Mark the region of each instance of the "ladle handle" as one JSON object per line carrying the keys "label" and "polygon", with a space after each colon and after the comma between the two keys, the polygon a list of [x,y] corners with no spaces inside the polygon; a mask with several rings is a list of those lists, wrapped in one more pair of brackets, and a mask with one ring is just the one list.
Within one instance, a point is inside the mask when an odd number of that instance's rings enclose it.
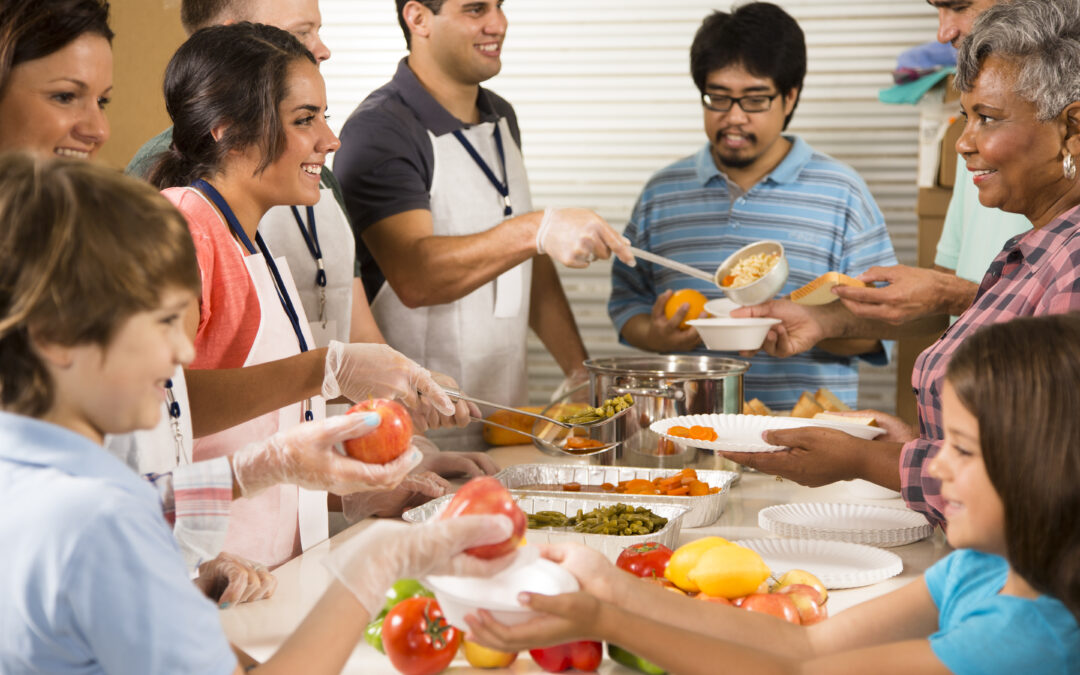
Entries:
{"label": "ladle handle", "polygon": [[717,283],[714,276],[693,267],[653,253],[634,247],[630,247],[630,251],[637,257],[674,270],[695,278],[702,280],[714,285]]}

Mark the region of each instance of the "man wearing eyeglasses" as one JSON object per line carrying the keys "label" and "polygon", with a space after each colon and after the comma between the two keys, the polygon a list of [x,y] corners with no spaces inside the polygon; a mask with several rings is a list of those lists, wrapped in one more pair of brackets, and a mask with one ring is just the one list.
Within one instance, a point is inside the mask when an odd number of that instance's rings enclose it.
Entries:
{"label": "man wearing eyeglasses", "polygon": [[[725,258],[744,245],[765,239],[783,242],[791,272],[782,293],[786,294],[830,270],[855,275],[872,266],[895,264],[895,255],[881,214],[862,179],[850,168],[815,150],[799,137],[784,133],[799,101],[806,67],[804,34],[792,17],[775,5],[757,1],[729,13],[715,12],[705,19],[691,46],[691,72],[702,98],[705,131],[709,141],[700,151],[656,173],[645,186],[624,233],[634,245],[712,273]],[[624,343],[653,352],[704,351],[700,337],[692,327],[681,328],[686,306],[669,319],[663,310],[674,289],[696,288],[709,297],[720,297],[717,287],[642,261],[634,268],[615,262],[608,311]],[[744,381],[746,399],[757,398],[773,409],[791,409],[803,391],[827,387],[849,405],[856,404],[859,357],[879,365],[887,362],[887,352],[877,340],[847,340],[824,343],[810,352],[784,360],[755,356]]]}

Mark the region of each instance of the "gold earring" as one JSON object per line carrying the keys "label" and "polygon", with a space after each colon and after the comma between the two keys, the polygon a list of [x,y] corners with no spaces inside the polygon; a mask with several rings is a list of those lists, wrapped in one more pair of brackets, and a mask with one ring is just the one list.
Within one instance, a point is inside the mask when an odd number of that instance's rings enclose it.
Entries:
{"label": "gold earring", "polygon": [[1063,169],[1064,175],[1067,180],[1075,180],[1077,176],[1077,167],[1073,157],[1071,154],[1066,154],[1063,160]]}

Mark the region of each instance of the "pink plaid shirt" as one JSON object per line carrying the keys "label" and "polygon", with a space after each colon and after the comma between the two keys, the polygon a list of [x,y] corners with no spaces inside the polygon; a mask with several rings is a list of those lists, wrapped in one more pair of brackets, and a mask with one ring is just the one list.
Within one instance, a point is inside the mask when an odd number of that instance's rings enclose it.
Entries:
{"label": "pink plaid shirt", "polygon": [[1080,206],[1067,212],[1041,229],[1033,230],[1010,239],[992,263],[984,277],[974,302],[937,342],[920,355],[913,370],[912,383],[917,397],[921,438],[904,445],[900,466],[903,495],[909,507],[921,512],[934,524],[944,524],[939,482],[928,474],[929,460],[936,455],[943,442],[943,425],[940,400],[944,377],[949,358],[964,339],[983,326],[1016,318],[1080,311]]}

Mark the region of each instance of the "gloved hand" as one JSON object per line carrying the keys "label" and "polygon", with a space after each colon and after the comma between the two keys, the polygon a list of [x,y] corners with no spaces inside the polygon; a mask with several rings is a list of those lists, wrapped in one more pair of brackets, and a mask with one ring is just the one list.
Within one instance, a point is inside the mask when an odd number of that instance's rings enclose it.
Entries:
{"label": "gloved hand", "polygon": [[388,521],[378,522],[331,551],[324,562],[332,574],[352,592],[374,618],[385,604],[385,593],[396,580],[402,578],[418,578],[431,574],[489,576],[508,566],[516,558],[512,554],[493,560],[483,560],[461,553],[466,549],[479,545],[494,544],[505,540],[513,533],[510,519],[502,515],[461,516],[444,520],[433,519],[417,526]]}
{"label": "gloved hand", "polygon": [[423,452],[423,457],[416,471],[428,471],[434,473],[443,478],[454,478],[463,476],[469,478],[486,475],[493,475],[498,472],[499,468],[492,459],[482,452],[470,452],[442,451],[428,438],[421,436],[414,436],[413,445]]}
{"label": "gloved hand", "polygon": [[198,576],[193,583],[209,598],[219,604],[220,608],[225,609],[238,603],[255,601],[271,597],[276,589],[278,580],[264,566],[223,551],[216,557],[198,566]]}
{"label": "gloved hand", "polygon": [[348,523],[352,524],[368,517],[397,517],[407,510],[425,503],[450,492],[451,488],[449,482],[432,472],[418,469],[405,477],[397,487],[389,490],[360,492],[342,496],[343,515]]}
{"label": "gloved hand", "polygon": [[597,258],[608,259],[613,251],[625,263],[631,267],[635,265],[635,260],[629,249],[630,241],[621,236],[604,220],[592,211],[584,209],[557,209],[547,208],[537,231],[536,246],[538,254],[547,254],[555,260],[569,267],[584,268]]}
{"label": "gloved hand", "polygon": [[333,445],[371,433],[381,422],[377,413],[338,415],[322,421],[303,423],[260,442],[250,444],[231,456],[234,477],[244,497],[249,497],[268,487],[282,483],[288,483],[315,490],[324,490],[343,495],[361,491],[388,490],[397,486],[422,459],[422,453],[412,447],[396,459],[386,464],[368,464],[343,455],[336,450]]}
{"label": "gloved hand", "polygon": [[[480,417],[481,413],[475,404],[451,398],[454,408],[452,415],[446,416],[433,406],[431,400],[425,396],[420,396],[418,406],[409,409],[414,428],[414,432],[421,433],[430,429],[449,427],[464,427],[471,422],[470,416]],[[450,376],[434,371],[429,371],[432,379],[443,388],[456,390],[460,389],[458,383]]]}
{"label": "gloved hand", "polygon": [[583,403],[591,403],[588,372],[582,368],[566,375],[549,399],[550,403],[562,402]]}
{"label": "gloved hand", "polygon": [[453,404],[427,370],[387,345],[372,343],[353,343],[347,344],[332,340],[329,344],[325,365],[322,395],[329,400],[343,396],[355,402],[372,398],[397,398],[409,408],[417,408],[420,395],[428,399],[431,405],[442,414],[449,417],[456,413]]}

